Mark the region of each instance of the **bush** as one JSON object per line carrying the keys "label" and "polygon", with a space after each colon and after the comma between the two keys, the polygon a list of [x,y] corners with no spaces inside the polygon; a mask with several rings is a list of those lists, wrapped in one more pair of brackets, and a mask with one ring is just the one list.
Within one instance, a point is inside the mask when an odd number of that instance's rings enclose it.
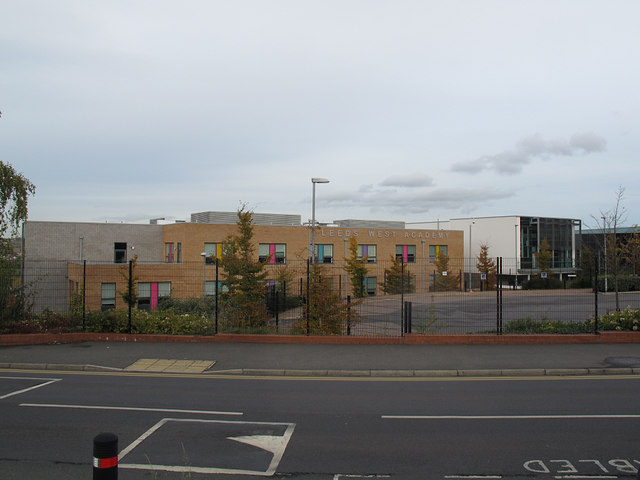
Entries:
{"label": "bush", "polygon": [[504,333],[513,334],[573,334],[594,333],[594,327],[591,321],[576,323],[567,323],[559,321],[550,321],[545,319],[537,320],[528,317],[507,322],[504,329]]}
{"label": "bush", "polygon": [[[192,313],[177,313],[170,309],[152,312],[141,310],[132,310],[131,333],[138,334],[196,335],[213,335],[216,327],[206,316]],[[128,333],[128,312],[124,310],[111,310],[106,312],[90,312],[86,318],[86,330],[92,332],[115,333]]]}
{"label": "bush", "polygon": [[3,323],[0,329],[0,334],[56,333],[67,333],[81,330],[81,323],[74,317],[70,317],[47,309],[39,314],[31,314],[27,319]]}
{"label": "bush", "polygon": [[598,328],[605,331],[609,330],[622,331],[638,331],[640,328],[640,309],[632,309],[628,306],[626,309],[618,312],[613,312],[599,317],[598,324]]}

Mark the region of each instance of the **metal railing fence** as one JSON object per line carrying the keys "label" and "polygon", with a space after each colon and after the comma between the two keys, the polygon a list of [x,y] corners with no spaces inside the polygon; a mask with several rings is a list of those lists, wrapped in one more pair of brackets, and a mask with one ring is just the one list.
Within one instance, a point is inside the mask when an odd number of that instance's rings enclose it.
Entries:
{"label": "metal railing fence", "polygon": [[362,336],[402,336],[407,333],[442,334],[504,333],[512,321],[582,323],[615,309],[617,304],[622,308],[640,308],[640,294],[636,291],[598,293],[586,285],[602,284],[602,277],[573,270],[545,272],[521,270],[513,259],[493,259],[502,269],[483,274],[478,268],[477,259],[448,259],[447,265],[419,261],[406,263],[389,260],[363,264],[365,269],[357,274],[346,272],[344,263],[309,264],[308,260],[291,260],[284,264],[264,264],[265,279],[261,293],[229,292],[224,271],[217,263],[186,263],[122,264],[50,260],[25,261],[15,282],[23,286],[33,313],[50,311],[75,320],[77,328],[86,327],[87,314],[109,311],[168,311],[201,315],[210,326],[205,333],[238,332],[257,332],[285,334],[332,334]]}

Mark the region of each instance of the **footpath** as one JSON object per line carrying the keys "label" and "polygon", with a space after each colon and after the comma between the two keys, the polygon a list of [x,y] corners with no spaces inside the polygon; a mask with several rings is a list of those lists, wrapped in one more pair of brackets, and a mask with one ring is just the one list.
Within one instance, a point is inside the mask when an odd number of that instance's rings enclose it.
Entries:
{"label": "footpath", "polygon": [[[0,369],[28,369],[68,371],[115,371],[181,373],[196,373],[208,375],[365,377],[446,377],[469,376],[546,376],[569,375],[640,375],[640,340],[629,343],[575,343],[554,343],[558,340],[541,343],[504,342],[497,344],[442,343],[416,344],[392,344],[272,343],[243,343],[236,339],[232,341],[183,341],[179,338],[151,341],[78,341],[71,343],[45,344],[19,344],[7,345],[0,336]],[[268,342],[278,342],[277,338],[264,338]]]}

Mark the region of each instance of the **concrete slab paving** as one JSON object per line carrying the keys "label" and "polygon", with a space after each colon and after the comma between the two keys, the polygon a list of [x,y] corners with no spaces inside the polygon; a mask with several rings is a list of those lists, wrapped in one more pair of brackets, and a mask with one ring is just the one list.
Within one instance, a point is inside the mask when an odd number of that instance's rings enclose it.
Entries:
{"label": "concrete slab paving", "polygon": [[137,372],[156,372],[179,373],[201,373],[212,367],[216,361],[190,360],[166,359],[140,359],[128,366],[123,370]]}

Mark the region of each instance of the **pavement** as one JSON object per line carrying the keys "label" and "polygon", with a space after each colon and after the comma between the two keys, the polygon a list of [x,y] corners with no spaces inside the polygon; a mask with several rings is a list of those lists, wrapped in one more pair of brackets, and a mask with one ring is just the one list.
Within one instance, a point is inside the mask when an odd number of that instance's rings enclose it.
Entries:
{"label": "pavement", "polygon": [[141,343],[103,341],[46,345],[0,346],[0,369],[26,370],[158,372],[180,374],[274,376],[381,377],[533,376],[584,375],[640,375],[640,344],[452,345],[345,345],[299,344],[213,343]]}

